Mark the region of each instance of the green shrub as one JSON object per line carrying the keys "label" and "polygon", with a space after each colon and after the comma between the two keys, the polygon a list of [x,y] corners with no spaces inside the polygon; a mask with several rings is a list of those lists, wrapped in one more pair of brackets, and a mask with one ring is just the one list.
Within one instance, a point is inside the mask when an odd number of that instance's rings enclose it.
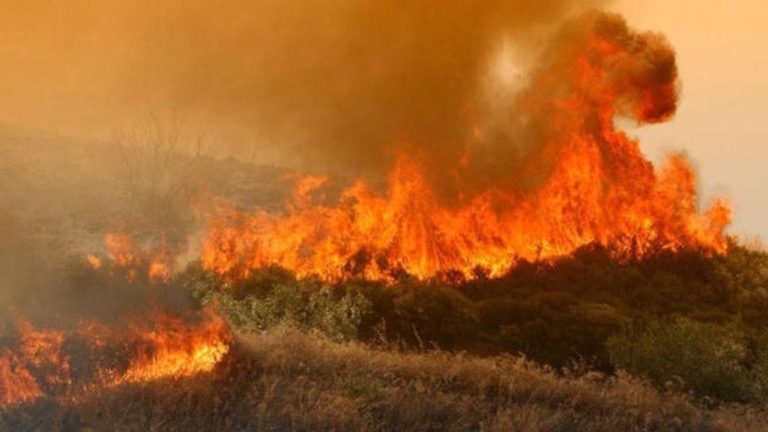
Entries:
{"label": "green shrub", "polygon": [[397,296],[393,299],[394,315],[398,322],[386,324],[396,324],[400,331],[400,335],[408,339],[416,338],[417,344],[434,343],[444,348],[454,348],[477,337],[478,327],[478,321],[472,303],[457,290],[441,285],[429,285],[418,283],[399,284],[392,289],[398,290]]}
{"label": "green shrub", "polygon": [[528,317],[513,324],[501,326],[496,337],[497,342],[506,351],[523,353],[530,359],[556,367],[564,367],[574,360],[584,361],[590,365],[605,370],[610,364],[605,348],[605,343],[608,338],[628,325],[630,321],[611,305],[585,302],[570,304],[563,301],[568,296],[546,296],[550,300],[557,300],[557,306],[548,305],[539,298],[532,302],[522,304],[528,306],[520,316]]}
{"label": "green shrub", "polygon": [[[640,372],[657,383],[682,382],[686,389],[731,400],[754,399],[756,393],[768,395],[768,390],[753,390],[758,387],[768,389],[768,358],[759,357],[768,343],[757,343],[768,324],[768,253],[733,244],[725,256],[712,256],[701,251],[660,251],[637,260],[617,261],[599,247],[586,247],[565,258],[519,263],[502,277],[465,280],[450,274],[424,281],[403,276],[394,284],[373,281],[353,280],[331,285],[310,279],[299,280],[287,270],[276,267],[254,270],[247,279],[233,283],[224,282],[194,263],[178,282],[190,289],[202,304],[218,301],[236,327],[250,331],[261,331],[287,321],[302,329],[317,329],[337,340],[389,341],[405,347],[433,346],[483,355],[505,352],[523,352],[528,358],[558,368],[578,360],[607,373],[617,367]],[[669,321],[649,326],[644,334],[624,330],[671,316],[685,317],[685,321]],[[746,379],[754,383],[742,396],[736,396]],[[737,316],[743,331],[726,325]],[[756,384],[765,375],[765,384]]]}
{"label": "green shrub", "polygon": [[760,389],[746,363],[749,352],[745,335],[738,326],[732,324],[727,326],[703,323],[684,318],[652,322],[641,332],[635,334],[630,330],[609,338],[607,347],[615,367],[645,378],[660,387],[677,386],[700,397],[713,397],[725,401],[744,402],[759,399]]}
{"label": "green shrub", "polygon": [[371,311],[371,302],[360,290],[357,286],[345,286],[340,296],[328,288],[310,293],[306,327],[319,329],[333,340],[353,340],[359,337],[360,327],[364,319]]}
{"label": "green shrub", "polygon": [[502,326],[506,326],[525,321],[535,318],[535,313],[529,308],[527,304],[518,300],[510,298],[502,298],[498,299],[493,299],[483,300],[477,303],[475,307],[479,318],[484,327],[489,331],[494,331]]}
{"label": "green shrub", "polygon": [[233,326],[243,331],[250,332],[264,331],[281,324],[287,324],[306,330],[314,329],[322,332],[333,340],[340,341],[357,339],[361,324],[371,309],[370,301],[353,285],[336,288],[310,281],[291,283],[280,283],[258,290],[259,295],[253,294],[242,295],[242,290],[238,296],[224,290],[203,298],[208,302],[214,302],[219,309],[225,312]]}
{"label": "green shrub", "polygon": [[242,298],[238,298],[227,292],[219,293],[215,298],[220,308],[225,311],[234,326],[245,331],[263,331],[285,322],[301,324],[305,319],[307,312],[307,300],[296,284],[280,284],[273,287],[271,292],[267,295],[261,296],[249,295]]}

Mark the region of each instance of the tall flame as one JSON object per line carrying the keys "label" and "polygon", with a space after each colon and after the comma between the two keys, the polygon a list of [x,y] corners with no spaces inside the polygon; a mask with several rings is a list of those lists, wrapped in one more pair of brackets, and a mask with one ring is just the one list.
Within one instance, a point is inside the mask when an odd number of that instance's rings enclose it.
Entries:
{"label": "tall flame", "polygon": [[654,34],[632,32],[619,17],[596,13],[587,15],[566,28],[531,79],[531,87],[519,97],[519,111],[532,119],[541,141],[519,166],[509,167],[504,178],[479,190],[470,187],[461,190],[456,201],[443,200],[437,191],[449,177],[459,179],[457,183],[482,175],[482,167],[472,161],[470,147],[465,157],[443,170],[445,179],[435,179],[426,169],[435,157],[410,146],[401,151],[388,177],[388,188],[379,194],[361,180],[344,191],[336,206],[313,202],[312,192],[323,185],[323,179],[310,176],[299,181],[284,215],[261,212],[247,216],[225,205],[209,217],[202,257],[203,266],[229,279],[245,278],[255,268],[277,264],[294,271],[300,276],[315,275],[332,281],[348,276],[387,279],[402,271],[422,279],[455,270],[470,278],[479,267],[496,276],[506,271],[519,259],[534,260],[565,255],[591,242],[603,245],[620,257],[640,257],[654,250],[696,248],[715,253],[725,253],[724,229],[731,219],[727,202],[716,199],[705,213],[698,210],[695,173],[682,155],[671,155],[659,171],[644,157],[637,142],[615,127],[616,116],[630,117],[641,123],[665,121],[674,114],[677,103],[677,72],[674,54],[664,39]]}
{"label": "tall flame", "polygon": [[0,408],[18,405],[27,402],[34,400],[42,396],[43,392],[34,377],[24,364],[23,360],[18,356],[12,352],[6,350],[0,353]]}

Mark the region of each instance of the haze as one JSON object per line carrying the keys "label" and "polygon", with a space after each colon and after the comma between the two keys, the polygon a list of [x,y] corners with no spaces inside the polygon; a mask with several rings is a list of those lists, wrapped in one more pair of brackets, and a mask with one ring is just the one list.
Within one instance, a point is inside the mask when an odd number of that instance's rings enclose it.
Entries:
{"label": "haze", "polygon": [[653,0],[631,1],[622,0],[614,5],[614,9],[621,12],[638,28],[651,29],[664,33],[675,48],[682,81],[682,94],[676,118],[670,122],[636,130],[645,151],[656,161],[667,150],[684,149],[699,167],[703,196],[722,195],[730,197],[734,207],[732,232],[745,235],[759,235],[763,240],[768,239],[768,199],[765,192],[767,177],[764,166],[768,157],[768,129],[763,106],[768,96],[768,56],[765,51],[768,40],[768,3],[758,0],[739,0],[731,2],[708,0],[692,2],[684,0]]}

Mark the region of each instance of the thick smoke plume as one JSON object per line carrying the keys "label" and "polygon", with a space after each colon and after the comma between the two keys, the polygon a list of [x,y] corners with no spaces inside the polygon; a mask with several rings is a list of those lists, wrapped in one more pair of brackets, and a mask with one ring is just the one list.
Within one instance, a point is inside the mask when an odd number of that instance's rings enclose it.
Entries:
{"label": "thick smoke plume", "polygon": [[[647,191],[654,179],[651,165],[640,152],[637,143],[628,139],[615,125],[616,118],[623,117],[641,124],[663,122],[675,114],[678,98],[678,73],[674,51],[664,37],[654,33],[633,31],[619,15],[591,12],[566,22],[547,45],[530,77],[526,87],[516,94],[505,110],[497,110],[492,116],[506,118],[508,122],[495,125],[469,147],[475,166],[466,176],[476,180],[486,175],[487,187],[498,186],[501,181],[507,189],[538,184],[549,177],[551,166],[564,162],[554,155],[575,142],[584,140],[599,148],[600,163],[605,165],[605,180],[614,186],[626,185],[626,175],[641,170],[648,183],[644,185]],[[643,191],[636,191],[631,196],[640,196]]]}
{"label": "thick smoke plume", "polygon": [[[148,107],[175,112],[193,128],[218,133],[228,139],[214,143],[213,151],[265,149],[279,153],[281,161],[313,171],[346,172],[378,180],[347,191],[335,211],[312,207],[314,188],[294,207],[304,214],[306,233],[288,224],[285,232],[305,234],[287,249],[301,256],[310,241],[329,242],[334,260],[346,263],[358,250],[373,249],[395,256],[402,251],[418,264],[417,273],[427,276],[445,267],[479,265],[490,248],[501,270],[514,258],[563,254],[591,241],[625,246],[625,237],[646,237],[647,243],[673,247],[704,244],[723,250],[722,228],[727,222],[727,210],[719,205],[707,218],[699,214],[694,173],[679,158],[659,172],[643,156],[637,143],[615,128],[614,119],[624,117],[643,123],[663,121],[675,114],[678,78],[674,52],[662,36],[631,30],[621,17],[583,9],[601,2],[503,0],[433,2],[354,0],[302,0],[147,2],[57,0],[39,5],[13,0],[0,22],[7,31],[0,48],[0,122],[56,126],[75,135],[112,130]],[[175,147],[158,153],[156,146],[132,167],[128,151],[115,156],[128,170],[127,198],[106,192],[87,202],[119,201],[132,212],[143,212],[129,230],[140,231],[147,225],[173,227],[169,243],[186,240],[191,210],[169,204],[203,201],[192,182],[223,184],[221,171],[182,168]],[[368,243],[379,226],[394,227],[376,245],[338,242],[334,234],[355,232]],[[328,213],[337,214],[351,229],[321,229]],[[256,250],[254,264],[288,263]],[[152,129],[132,141],[138,149],[155,140]],[[47,193],[50,200],[36,199],[32,210],[37,212],[60,193]],[[100,182],[83,180],[80,191],[94,191]],[[69,212],[82,223],[84,210],[72,208]],[[279,229],[254,235],[282,237]],[[0,267],[19,267],[3,257]],[[62,174],[82,170],[82,165],[73,165]],[[516,71],[527,71],[516,81],[509,76]],[[219,252],[218,238],[210,249]],[[384,176],[398,160],[400,165]]]}
{"label": "thick smoke plume", "polygon": [[[481,117],[449,120],[449,127],[410,146],[400,147],[396,166],[389,174],[386,191],[380,194],[361,181],[344,192],[337,206],[315,205],[309,193],[321,184],[312,176],[299,183],[287,216],[259,212],[247,218],[229,210],[211,221],[202,260],[205,266],[229,278],[247,277],[251,270],[276,263],[304,275],[318,274],[333,281],[350,273],[376,279],[391,277],[401,269],[420,277],[431,277],[454,269],[471,278],[476,267],[491,269],[491,274],[504,274],[518,259],[534,260],[565,255],[591,242],[606,246],[619,257],[634,258],[660,250],[694,248],[722,253],[727,250],[723,230],[729,221],[729,209],[724,202],[714,202],[704,214],[699,210],[695,174],[683,157],[673,155],[659,171],[643,156],[638,143],[616,128],[615,118],[624,117],[643,123],[664,121],[676,113],[678,73],[674,53],[663,37],[631,30],[620,16],[590,11],[566,23],[544,51],[527,88],[520,91],[502,114],[513,120],[484,127]],[[475,137],[456,147],[450,146],[450,131],[458,134],[462,126],[477,126]]]}
{"label": "thick smoke plume", "polygon": [[[479,3],[466,0],[441,1],[299,0],[148,2],[57,0],[41,5],[34,2],[11,0],[0,20],[7,36],[0,44],[0,122],[52,126],[71,134],[105,133],[137,117],[142,110],[172,111],[187,119],[191,127],[224,137],[217,150],[256,148],[313,169],[390,168],[393,146],[415,146],[434,158],[455,161],[485,125],[487,94],[481,91],[494,57],[505,39],[525,48],[575,9],[601,2],[494,0]],[[488,140],[501,134],[487,132]]]}

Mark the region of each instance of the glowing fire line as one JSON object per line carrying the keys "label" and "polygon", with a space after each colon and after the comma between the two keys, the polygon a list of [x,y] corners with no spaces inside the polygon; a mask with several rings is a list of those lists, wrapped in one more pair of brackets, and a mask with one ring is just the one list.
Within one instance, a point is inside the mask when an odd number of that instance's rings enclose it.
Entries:
{"label": "glowing fire line", "polygon": [[[136,322],[125,328],[107,326],[94,323],[83,323],[82,327],[70,333],[58,330],[38,330],[23,320],[17,324],[20,342],[18,349],[5,348],[0,353],[0,410],[10,408],[32,402],[47,395],[60,399],[64,402],[76,400],[81,397],[84,389],[99,387],[111,387],[131,383],[141,383],[166,378],[181,378],[212,371],[229,351],[230,338],[224,320],[207,311],[198,323],[189,323],[156,309],[154,316],[149,320],[154,326],[149,329],[144,322]],[[65,349],[65,342],[72,338],[86,340],[91,351],[85,354],[98,358],[95,354],[113,349],[127,357],[127,366],[119,369],[106,365],[97,366],[93,372],[93,381],[75,383],[70,366],[71,356]]]}
{"label": "glowing fire line", "polygon": [[421,153],[418,146],[404,146],[390,173],[385,193],[377,193],[362,180],[345,190],[335,206],[313,202],[312,194],[324,181],[312,175],[299,180],[284,214],[243,214],[225,205],[209,215],[202,256],[204,267],[230,280],[245,278],[255,269],[278,264],[302,276],[314,275],[329,280],[358,277],[389,280],[400,271],[423,279],[455,270],[470,278],[481,267],[493,276],[503,274],[519,260],[537,260],[566,255],[587,244],[596,243],[609,249],[618,257],[641,257],[655,250],[701,249],[714,254],[726,252],[724,230],[731,220],[728,202],[716,199],[705,212],[699,211],[695,173],[683,156],[671,155],[665,165],[657,170],[643,155],[637,142],[615,128],[614,118],[622,116],[644,123],[662,122],[673,116],[677,105],[677,70],[674,53],[665,40],[654,34],[632,32],[617,16],[589,13],[566,28],[531,78],[530,89],[519,94],[519,111],[536,121],[536,147],[518,166],[510,167],[507,177],[482,189],[462,189],[448,205],[437,191],[440,182],[469,179],[484,175],[483,166],[474,164],[470,151],[442,172],[452,174],[438,179],[424,168],[437,157]]}

